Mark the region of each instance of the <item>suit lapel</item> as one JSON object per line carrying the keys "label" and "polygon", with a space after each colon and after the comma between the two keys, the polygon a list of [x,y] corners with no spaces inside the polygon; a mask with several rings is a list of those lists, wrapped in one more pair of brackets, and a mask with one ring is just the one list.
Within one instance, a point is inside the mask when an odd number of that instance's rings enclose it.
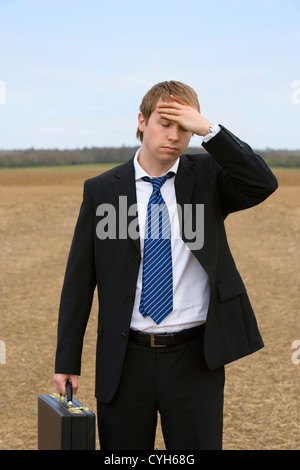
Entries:
{"label": "suit lapel", "polygon": [[[209,177],[204,168],[199,181],[199,173],[197,180],[198,189],[195,192],[196,176],[194,166],[195,162],[184,156],[180,159],[180,163],[175,181],[175,186],[177,202],[181,208],[182,219],[181,226],[181,237],[190,249],[190,241],[186,236],[192,229],[193,233],[197,233],[196,227],[199,222],[195,216],[195,212],[197,204],[205,204],[206,200],[206,191],[203,189],[207,187],[206,181]],[[212,272],[211,262],[215,259],[214,253],[215,247],[213,234],[210,230],[209,215],[204,209],[204,220],[200,230],[205,228],[204,245],[199,248],[195,248],[193,242],[191,250],[202,266],[208,274]],[[197,193],[197,200],[194,198]]]}
{"label": "suit lapel", "polygon": [[191,161],[183,155],[180,160],[176,177],[175,182],[175,186],[177,202],[181,205],[191,203],[191,199],[194,183],[194,174],[192,170],[194,163],[195,162]]}
{"label": "suit lapel", "polygon": [[[113,190],[117,203],[116,207],[119,208],[119,214],[121,219],[122,216],[122,222],[121,220],[118,222],[128,229],[129,224],[137,217],[137,211],[134,216],[134,214],[128,215],[129,208],[137,204],[136,195],[135,178],[135,174],[133,160],[132,158],[131,160],[124,164],[117,167],[112,180],[112,186]],[[140,241],[139,237],[136,239],[131,239],[140,253]],[[127,236],[128,238],[128,231]]]}
{"label": "suit lapel", "polygon": [[180,207],[181,211],[181,215],[179,212],[179,221],[181,221],[181,227],[180,227],[182,238],[184,234],[184,223],[186,218],[188,214],[187,208],[192,202],[192,196],[195,180],[195,176],[192,170],[194,163],[184,156],[181,156],[179,164],[177,174],[175,180],[175,188],[177,203]]}

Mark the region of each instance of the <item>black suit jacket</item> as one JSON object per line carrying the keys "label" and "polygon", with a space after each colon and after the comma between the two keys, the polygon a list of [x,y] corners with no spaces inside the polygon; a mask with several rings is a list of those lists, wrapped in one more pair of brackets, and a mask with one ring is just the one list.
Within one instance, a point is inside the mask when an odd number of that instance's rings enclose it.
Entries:
{"label": "black suit jacket", "polygon": [[[98,337],[96,359],[96,397],[106,404],[111,400],[117,388],[121,374],[126,350],[140,262],[140,241],[125,236],[100,240],[96,232],[100,217],[96,215],[97,207],[105,203],[113,205],[118,216],[120,196],[127,196],[127,207],[136,203],[135,178],[133,160],[121,165],[85,182],[83,200],[75,230],[67,265],[61,298],[58,327],[58,338],[55,369],[57,373],[80,374],[83,339],[91,307],[94,291],[97,285],[99,305]],[[264,346],[247,293],[228,246],[224,225],[224,220],[229,213],[251,207],[265,200],[277,187],[277,180],[263,160],[247,146],[221,125],[221,131],[204,146],[209,155],[185,155],[181,156],[175,183],[177,203],[183,206],[187,204],[204,204],[204,246],[192,251],[210,278],[211,296],[205,329],[205,356],[208,367],[213,369],[252,353]],[[127,220],[128,225],[136,218],[132,214]],[[184,223],[183,219],[182,238],[186,242]],[[117,234],[119,229],[117,216]],[[120,217],[127,217],[123,212]]]}

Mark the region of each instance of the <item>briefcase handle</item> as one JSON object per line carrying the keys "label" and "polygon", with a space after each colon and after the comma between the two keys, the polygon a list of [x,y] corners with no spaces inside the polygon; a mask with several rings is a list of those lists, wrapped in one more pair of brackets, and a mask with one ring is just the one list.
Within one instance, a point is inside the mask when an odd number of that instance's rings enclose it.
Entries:
{"label": "briefcase handle", "polygon": [[[66,394],[67,402],[67,406],[69,411],[76,414],[77,413],[89,412],[90,411],[88,407],[83,405],[81,406],[73,407],[72,404],[73,392],[72,387],[72,383],[69,379],[66,383],[66,388],[67,396]],[[52,394],[51,396],[55,397],[59,396],[61,404],[64,404],[65,395],[59,394]]]}
{"label": "briefcase handle", "polygon": [[66,383],[67,398],[67,402],[69,406],[72,406],[73,391],[72,390],[72,383],[69,379]]}
{"label": "briefcase handle", "polygon": [[[67,380],[66,385],[67,399],[67,403],[70,408],[72,405],[73,392],[72,389],[72,384],[70,380]],[[60,399],[63,404],[64,399],[64,395],[60,394]]]}

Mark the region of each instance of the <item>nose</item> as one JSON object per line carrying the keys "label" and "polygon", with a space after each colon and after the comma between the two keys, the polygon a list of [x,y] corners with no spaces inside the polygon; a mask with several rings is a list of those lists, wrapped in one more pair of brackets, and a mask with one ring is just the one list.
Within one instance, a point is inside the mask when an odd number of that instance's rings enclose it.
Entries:
{"label": "nose", "polygon": [[168,139],[171,141],[178,141],[179,137],[179,130],[177,125],[175,124],[171,126],[170,125],[169,130]]}

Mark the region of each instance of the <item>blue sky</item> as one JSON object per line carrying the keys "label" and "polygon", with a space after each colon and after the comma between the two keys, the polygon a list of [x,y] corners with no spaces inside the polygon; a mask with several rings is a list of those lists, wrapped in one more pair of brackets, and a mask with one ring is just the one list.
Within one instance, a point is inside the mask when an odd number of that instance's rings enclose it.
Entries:
{"label": "blue sky", "polygon": [[[77,148],[100,146],[138,145],[135,135],[140,102],[144,95],[153,84],[165,80],[180,80],[192,86],[198,94],[202,114],[214,123],[221,123],[256,149],[275,148],[300,149],[300,0],[204,0],[4,0],[0,1],[0,91],[0,149],[49,148]],[[201,138],[194,136],[190,145],[201,146]],[[5,85],[5,104],[3,96]]]}

